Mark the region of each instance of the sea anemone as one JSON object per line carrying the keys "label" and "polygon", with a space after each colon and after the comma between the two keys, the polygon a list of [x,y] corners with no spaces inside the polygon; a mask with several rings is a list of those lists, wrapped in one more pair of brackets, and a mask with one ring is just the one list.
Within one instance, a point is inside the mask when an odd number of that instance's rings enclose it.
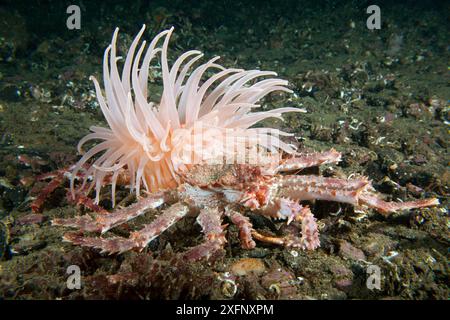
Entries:
{"label": "sea anemone", "polygon": [[[137,51],[138,45],[145,28],[145,24],[130,45],[120,76],[117,63],[116,43],[118,35],[118,27],[114,32],[111,43],[105,50],[103,64],[104,96],[96,78],[92,76],[98,101],[109,128],[94,126],[90,128],[92,132],[80,140],[78,147],[80,154],[82,145],[91,140],[101,141],[84,154],[75,167],[72,173],[71,188],[74,193],[74,178],[90,159],[102,152],[87,169],[82,188],[88,183],[88,176],[92,179],[88,191],[95,187],[97,204],[100,190],[108,175],[111,183],[113,203],[116,185],[120,172],[126,170],[133,190],[139,195],[141,186],[150,192],[173,188],[179,183],[179,172],[194,164],[206,161],[231,160],[242,153],[237,150],[263,150],[271,154],[282,150],[291,154],[295,153],[295,147],[282,141],[277,137],[288,134],[273,128],[249,128],[260,121],[272,117],[280,118],[284,112],[304,112],[303,109],[289,107],[261,112],[250,112],[260,106],[255,103],[272,91],[292,92],[286,87],[287,81],[275,78],[256,81],[259,77],[276,76],[275,72],[235,69],[227,69],[215,63],[220,57],[215,57],[189,72],[194,64],[204,55],[194,49],[181,55],[169,69],[167,51],[173,28],[160,33],[152,40],[144,54],[147,42],[143,40]],[[149,101],[148,86],[150,64],[156,56],[160,57],[163,87],[162,95],[158,104]],[[216,73],[201,82],[208,69],[218,69]],[[162,46],[157,45],[162,41]]]}

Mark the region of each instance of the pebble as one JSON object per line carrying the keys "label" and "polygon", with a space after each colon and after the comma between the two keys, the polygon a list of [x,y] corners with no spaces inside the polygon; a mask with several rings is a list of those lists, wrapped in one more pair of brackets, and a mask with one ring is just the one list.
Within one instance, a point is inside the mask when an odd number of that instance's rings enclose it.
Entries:
{"label": "pebble", "polygon": [[353,281],[350,279],[343,279],[339,280],[336,280],[335,283],[336,287],[341,290],[345,292],[350,290],[353,284]]}
{"label": "pebble", "polygon": [[348,242],[346,241],[342,241],[339,245],[339,255],[344,258],[355,260],[366,260],[366,256],[362,250],[353,246]]}
{"label": "pebble", "polygon": [[250,274],[251,273],[258,274],[262,274],[266,269],[264,264],[262,260],[261,259],[253,258],[243,258],[235,262],[231,267],[231,272],[236,275],[239,276],[245,276]]}
{"label": "pebble", "polygon": [[333,274],[333,275],[339,278],[344,277],[353,276],[353,272],[350,269],[343,265],[332,265],[330,266],[330,270]]}
{"label": "pebble", "polygon": [[290,271],[283,269],[275,268],[277,269],[273,269],[263,276],[261,280],[261,285],[267,289],[275,295],[279,299],[287,299],[295,297],[297,293],[297,286],[304,283],[305,279],[300,277],[296,278]]}

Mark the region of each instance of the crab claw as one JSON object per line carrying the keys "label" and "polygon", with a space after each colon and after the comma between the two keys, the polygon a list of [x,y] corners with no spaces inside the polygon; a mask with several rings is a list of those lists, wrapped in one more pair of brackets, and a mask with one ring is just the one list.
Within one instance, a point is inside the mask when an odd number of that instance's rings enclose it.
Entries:
{"label": "crab claw", "polygon": [[283,198],[279,200],[279,208],[278,213],[282,219],[287,217],[287,225],[288,225],[294,220],[298,220],[298,216],[301,214],[303,207],[296,201],[289,199],[287,199]]}
{"label": "crab claw", "polygon": [[249,208],[253,210],[256,209],[260,208],[266,205],[267,204],[270,197],[270,190],[268,186],[264,185],[256,185],[258,186],[254,186],[245,192],[243,196],[240,201],[242,205]]}

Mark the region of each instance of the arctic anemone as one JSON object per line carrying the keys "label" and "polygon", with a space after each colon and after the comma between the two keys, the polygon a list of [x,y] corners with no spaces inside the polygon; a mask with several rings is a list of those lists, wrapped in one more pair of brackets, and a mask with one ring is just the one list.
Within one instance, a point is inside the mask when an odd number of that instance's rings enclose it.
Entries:
{"label": "arctic anemone", "polygon": [[[288,81],[276,78],[276,72],[225,68],[215,62],[220,58],[215,57],[193,69],[194,64],[204,55],[196,50],[188,51],[177,58],[170,68],[168,62],[168,43],[174,28],[159,33],[147,46],[146,41],[139,41],[145,30],[145,24],[130,46],[120,74],[116,47],[118,28],[114,32],[111,43],[105,50],[103,61],[103,74],[104,94],[95,76],[91,78],[94,83],[98,101],[109,128],[94,126],[90,128],[92,132],[79,141],[78,150],[82,153],[81,147],[90,140],[101,141],[83,155],[74,168],[72,178],[82,169],[87,166],[83,188],[90,182],[89,189],[95,188],[97,204],[100,191],[107,178],[111,184],[113,203],[117,181],[120,173],[125,171],[130,178],[130,188],[139,194],[142,186],[149,192],[175,188],[179,182],[179,172],[203,161],[230,160],[241,154],[240,150],[264,150],[268,155],[281,151],[291,154],[295,153],[295,147],[278,139],[288,134],[277,129],[252,127],[261,120],[272,117],[280,118],[285,112],[305,112],[299,108],[288,107],[267,111],[254,111],[261,106],[257,102],[273,91],[292,92],[286,87]],[[159,103],[151,102],[148,87],[150,65],[158,56],[161,69],[163,89]],[[74,192],[74,177],[70,186]]]}

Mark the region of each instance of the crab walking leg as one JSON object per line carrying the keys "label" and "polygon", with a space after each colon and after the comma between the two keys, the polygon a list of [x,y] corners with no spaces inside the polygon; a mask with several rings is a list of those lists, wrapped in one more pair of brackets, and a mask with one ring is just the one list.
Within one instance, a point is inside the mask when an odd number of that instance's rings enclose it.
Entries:
{"label": "crab walking leg", "polygon": [[354,205],[358,204],[358,194],[366,189],[370,187],[370,182],[365,178],[349,180],[322,177],[310,175],[304,176],[291,175],[289,176],[277,176],[268,183],[261,184],[246,191],[244,195],[241,199],[241,203],[245,206],[251,209],[255,209],[267,207],[264,214],[277,218],[284,216],[290,218],[283,213],[283,199],[292,199],[297,201],[306,200],[322,200],[335,201],[353,204]]}
{"label": "crab walking leg", "polygon": [[298,203],[298,201],[287,198],[280,197],[276,197],[271,199],[271,201],[260,209],[259,210],[261,214],[272,218],[279,219],[287,219],[288,226],[292,221],[301,221],[305,209],[310,210],[306,207],[304,207]]}
{"label": "crab walking leg", "polygon": [[302,226],[301,236],[302,250],[313,250],[320,246],[319,234],[318,229],[317,221],[308,207],[303,207],[301,213],[300,218]]}
{"label": "crab walking leg", "polygon": [[279,237],[264,235],[255,230],[251,231],[253,238],[261,242],[263,242],[272,244],[282,246],[289,248],[303,248],[304,246],[302,242],[302,239],[292,235],[285,236],[283,237]]}
{"label": "crab walking leg", "polygon": [[110,254],[117,253],[121,253],[135,248],[141,250],[147,246],[149,242],[150,242],[171,226],[182,218],[189,212],[189,208],[185,204],[177,203],[168,208],[151,223],[145,226],[139,231],[131,233],[129,238],[115,237],[110,238],[90,237],[83,237],[82,235],[74,233],[68,233],[64,235],[64,240],[72,243],[78,245],[100,249],[102,253],[106,252]]}
{"label": "crab walking leg", "polygon": [[225,214],[229,217],[233,224],[237,226],[239,230],[239,235],[241,243],[242,248],[247,249],[252,249],[256,247],[256,244],[253,239],[251,234],[254,230],[249,218],[244,216],[240,213],[236,211],[229,208],[225,208]]}
{"label": "crab walking leg", "polygon": [[315,200],[323,200],[347,203],[354,205],[358,205],[359,194],[371,187],[369,181],[365,178],[349,180],[330,178],[309,175],[307,176],[289,176],[281,177],[273,182],[276,190],[275,195],[277,197],[294,199],[299,201],[306,200],[312,201]]}
{"label": "crab walking leg", "polygon": [[365,193],[360,196],[359,200],[364,204],[368,205],[370,207],[374,208],[381,213],[386,214],[402,210],[406,210],[416,208],[427,207],[432,206],[439,205],[439,200],[435,198],[423,199],[413,201],[401,202],[387,202],[383,200],[378,198],[375,194]]}
{"label": "crab walking leg", "polygon": [[183,258],[192,261],[196,261],[204,258],[208,259],[216,252],[221,249],[226,242],[226,239],[224,233],[224,228],[227,226],[222,226],[222,212],[216,207],[213,208],[209,207],[204,207],[200,212],[196,220],[201,227],[205,238],[205,242],[188,250],[182,254]]}
{"label": "crab walking leg", "polygon": [[68,190],[67,193],[66,197],[68,202],[77,205],[81,205],[97,213],[98,214],[105,215],[109,215],[110,213],[105,209],[98,205],[94,203],[94,200],[89,197],[85,194],[84,194],[80,191],[75,191],[75,193],[73,196],[71,190]]}
{"label": "crab walking leg", "polygon": [[274,182],[276,196],[294,199],[301,201],[304,200],[321,200],[334,201],[358,205],[365,204],[383,213],[393,212],[403,210],[438,205],[439,201],[434,198],[399,203],[393,202],[386,202],[378,198],[373,192],[373,188],[371,184],[366,178],[354,179],[350,180],[312,176],[286,176],[280,178]]}
{"label": "crab walking leg", "polygon": [[324,152],[305,154],[300,156],[287,159],[281,160],[281,164],[276,168],[275,172],[281,172],[297,170],[315,166],[319,166],[323,164],[336,163],[341,161],[341,153],[340,153],[333,149]]}
{"label": "crab walking leg", "polygon": [[94,219],[88,215],[81,216],[77,216],[73,218],[61,219],[52,219],[52,225],[57,225],[61,226],[77,228],[81,231],[98,232],[104,233],[109,230],[117,226],[133,219],[143,214],[150,209],[154,209],[162,205],[165,199],[162,193],[152,194],[144,198],[132,205],[105,215],[105,214],[98,216]]}
{"label": "crab walking leg", "polygon": [[101,253],[109,253],[107,254],[122,253],[128,251],[136,247],[135,242],[131,239],[120,237],[100,238],[102,237],[84,237],[82,233],[76,232],[69,232],[63,235],[63,241],[73,243],[71,244],[77,245],[99,249],[101,249]]}
{"label": "crab walking leg", "polygon": [[252,234],[258,240],[277,244],[281,244],[288,247],[298,247],[304,250],[313,250],[320,246],[318,227],[316,219],[311,212],[309,207],[300,205],[297,201],[285,198],[278,198],[273,200],[267,205],[259,210],[263,215],[275,218],[288,219],[287,224],[289,224],[292,220],[301,222],[301,238],[296,237],[295,235],[291,235],[281,238],[270,237],[264,236],[256,232],[256,237],[252,230]]}
{"label": "crab walking leg", "polygon": [[64,178],[64,174],[60,174],[55,176],[47,186],[40,191],[40,193],[35,200],[31,203],[31,208],[34,213],[38,213],[42,211],[42,207],[45,201],[49,195],[50,194],[56,189],[60,186]]}
{"label": "crab walking leg", "polygon": [[[37,177],[35,181],[41,181],[51,179],[47,186],[42,189],[36,199],[31,203],[31,209],[36,213],[42,211],[42,207],[45,201],[53,191],[63,184],[62,183],[65,177],[73,168],[71,165],[70,167],[43,174]],[[76,175],[75,179],[84,177],[84,172],[80,172]]]}
{"label": "crab walking leg", "polygon": [[370,181],[366,177],[362,177],[355,179],[347,179],[331,178],[312,175],[289,175],[278,178],[275,182],[281,187],[297,187],[304,188],[309,187],[326,188],[340,190],[346,190],[351,191],[358,190],[367,186],[370,186]]}
{"label": "crab walking leg", "polygon": [[302,227],[301,228],[301,238],[291,234],[283,237],[277,237],[264,235],[254,230],[251,231],[252,236],[257,240],[264,242],[273,244],[280,245],[287,247],[299,248],[303,250],[313,250],[320,246],[318,227],[315,219],[308,207],[303,207],[302,213],[300,217]]}

